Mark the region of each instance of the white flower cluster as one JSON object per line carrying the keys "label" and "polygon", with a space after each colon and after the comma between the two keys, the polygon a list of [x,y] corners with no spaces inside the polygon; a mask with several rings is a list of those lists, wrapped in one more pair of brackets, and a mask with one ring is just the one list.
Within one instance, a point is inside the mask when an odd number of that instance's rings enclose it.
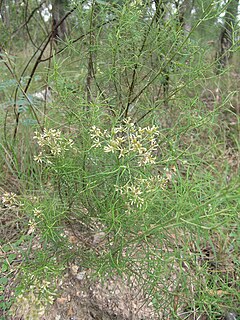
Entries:
{"label": "white flower cluster", "polygon": [[4,206],[5,207],[11,209],[9,208],[13,208],[20,207],[22,205],[19,201],[16,194],[12,192],[5,192],[1,198],[1,201]]}
{"label": "white flower cluster", "polygon": [[155,191],[160,188],[164,191],[166,188],[167,180],[159,175],[148,178],[135,178],[133,183],[127,183],[123,186],[115,185],[115,190],[123,197],[127,207],[126,213],[130,213],[136,209],[141,208],[147,204],[148,200],[152,201],[152,195],[154,195]]}
{"label": "white flower cluster", "polygon": [[168,180],[165,178],[159,175],[158,175],[147,178],[142,178],[136,179],[136,181],[141,187],[144,191],[146,193],[156,192],[156,189],[160,189],[165,190],[167,186]]}
{"label": "white flower cluster", "polygon": [[142,197],[143,193],[141,187],[131,184],[128,183],[122,187],[116,186],[115,187],[116,191],[120,193],[123,196],[127,198],[127,202],[126,203],[128,208],[128,212],[132,206],[137,206],[135,207],[140,208],[143,206],[144,202],[144,198]]}
{"label": "white flower cluster", "polygon": [[49,164],[53,164],[52,163],[49,159],[54,157],[58,157],[64,153],[64,152],[73,148],[73,144],[74,144],[72,139],[66,139],[62,134],[60,130],[52,129],[44,129],[43,133],[35,132],[35,136],[32,138],[36,139],[38,144],[40,148],[40,153],[36,156],[34,156],[34,160],[39,163],[41,163],[45,162]]}
{"label": "white flower cluster", "polygon": [[123,125],[116,127],[112,128],[111,133],[106,130],[102,131],[99,127],[93,126],[90,130],[90,135],[93,142],[93,147],[99,148],[103,147],[105,153],[117,153],[119,158],[131,155],[131,156],[136,155],[138,158],[138,166],[144,166],[148,164],[156,164],[156,156],[154,155],[157,149],[157,139],[159,132],[156,126],[148,127],[141,128],[141,127],[136,128],[133,122],[129,118],[124,121]]}
{"label": "white flower cluster", "polygon": [[33,217],[34,215],[33,219],[30,219],[28,223],[29,229],[28,231],[28,235],[34,233],[37,227],[37,225],[42,219],[43,215],[41,210],[37,208],[34,208],[33,211]]}

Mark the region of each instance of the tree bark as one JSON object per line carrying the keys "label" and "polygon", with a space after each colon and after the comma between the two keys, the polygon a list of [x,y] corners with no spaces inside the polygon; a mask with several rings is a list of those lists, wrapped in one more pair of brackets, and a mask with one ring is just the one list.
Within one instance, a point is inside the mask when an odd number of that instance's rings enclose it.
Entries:
{"label": "tree bark", "polygon": [[67,28],[66,21],[65,19],[55,31],[56,24],[57,26],[61,20],[65,15],[67,6],[68,4],[68,0],[54,0],[53,5],[53,11],[52,9],[53,15],[53,30],[55,30],[53,37],[55,41],[59,39],[64,40],[66,36],[67,32]]}

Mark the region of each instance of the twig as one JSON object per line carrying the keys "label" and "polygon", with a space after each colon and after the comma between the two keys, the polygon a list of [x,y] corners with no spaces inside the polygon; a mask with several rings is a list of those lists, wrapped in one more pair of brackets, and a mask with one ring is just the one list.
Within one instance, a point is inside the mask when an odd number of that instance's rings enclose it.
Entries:
{"label": "twig", "polygon": [[26,19],[24,23],[23,23],[14,31],[13,32],[11,36],[12,39],[23,27],[27,25],[35,13],[35,12],[39,10],[44,3],[46,3],[46,0],[45,0],[43,1],[34,9],[32,11],[28,18]]}
{"label": "twig", "polygon": [[[59,23],[55,25],[55,26],[48,36],[46,41],[42,49],[41,50],[39,55],[34,65],[30,74],[29,79],[23,91],[24,91],[24,94],[26,94],[32,81],[34,75],[39,64],[42,62],[41,59],[48,45],[52,38],[52,36],[56,30],[63,22],[67,17],[75,11],[77,7],[75,6],[74,8],[67,13],[66,14],[59,22]],[[16,117],[16,122],[13,136],[13,140],[17,139],[16,138],[18,129],[20,114],[21,113],[17,112]],[[15,102],[14,108],[16,109],[16,104]],[[41,129],[42,129],[41,125],[39,124]]]}
{"label": "twig", "polygon": [[[95,29],[91,30],[90,30],[86,33],[75,39],[71,41],[71,44],[73,44],[84,38],[96,30],[97,30],[102,27],[114,21],[116,21],[116,18],[114,18],[110,20],[105,22],[100,25],[98,25]],[[55,56],[59,54],[65,50],[68,46],[68,45],[64,46],[63,48],[59,50],[55,53],[54,54]],[[48,58],[42,59],[41,58],[40,62],[44,62],[52,58],[53,56],[53,54],[51,54]]]}

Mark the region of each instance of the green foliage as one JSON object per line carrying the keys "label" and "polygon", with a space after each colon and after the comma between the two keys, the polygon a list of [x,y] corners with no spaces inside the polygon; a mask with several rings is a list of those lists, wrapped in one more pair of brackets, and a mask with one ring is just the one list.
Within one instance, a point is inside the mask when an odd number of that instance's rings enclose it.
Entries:
{"label": "green foliage", "polygon": [[[19,246],[22,240],[20,240],[10,245],[6,245],[1,246],[1,256],[0,260],[1,266],[0,287],[0,310],[2,315],[7,315],[11,306],[14,301],[14,297],[10,297],[9,294],[9,288],[11,285],[11,279],[14,274],[15,273],[17,268],[16,265],[16,260],[18,260],[17,253]],[[1,319],[5,319],[4,317]]]}
{"label": "green foliage", "polygon": [[[4,62],[1,66],[4,76],[0,89],[3,93],[1,97],[1,114],[2,132],[1,157],[7,173],[18,179],[22,217],[28,245],[19,273],[18,302],[24,303],[24,292],[37,307],[36,312],[43,312],[46,303],[55,300],[55,283],[69,261],[80,260],[82,265],[91,268],[101,278],[116,271],[120,275],[134,276],[147,295],[161,318],[194,317],[205,315],[212,319],[218,319],[227,311],[237,308],[239,294],[235,283],[238,278],[239,229],[238,224],[239,201],[238,156],[239,149],[238,136],[239,123],[237,107],[234,112],[230,106],[238,106],[233,80],[215,74],[214,50],[208,48],[205,35],[210,23],[215,23],[214,31],[219,29],[219,15],[223,9],[219,4],[207,1],[195,5],[195,13],[186,17],[192,28],[187,33],[176,18],[179,13],[173,4],[162,4],[161,17],[157,16],[154,8],[146,1],[97,1],[87,6],[78,5],[70,19],[75,22],[67,39],[49,43],[49,51],[37,58],[33,54],[31,62],[3,55]],[[0,279],[1,288],[7,284],[9,272],[17,254],[7,251],[1,266],[3,275]],[[34,91],[48,83],[51,87],[51,100],[36,100]],[[16,205],[17,195],[9,193],[2,196],[3,209]],[[78,237],[79,244],[71,242],[71,232]],[[2,308],[9,309],[11,304],[1,299]],[[41,43],[44,32],[34,38]],[[54,286],[49,285],[49,279],[55,279]],[[30,22],[32,31],[36,22]],[[44,279],[46,286],[40,287]],[[36,238],[40,246],[36,248]]]}

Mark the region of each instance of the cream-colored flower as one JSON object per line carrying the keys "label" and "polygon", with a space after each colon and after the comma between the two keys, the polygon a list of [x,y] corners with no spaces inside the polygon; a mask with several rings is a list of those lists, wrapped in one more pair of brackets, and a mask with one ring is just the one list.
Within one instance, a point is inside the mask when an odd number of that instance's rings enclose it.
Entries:
{"label": "cream-colored flower", "polygon": [[125,143],[126,140],[125,137],[117,137],[115,140],[118,146],[119,146]]}
{"label": "cream-colored flower", "polygon": [[94,148],[98,148],[101,147],[102,143],[101,141],[100,143],[100,139],[97,137],[95,138],[94,138],[92,147]]}
{"label": "cream-colored flower", "polygon": [[37,163],[42,163],[43,161],[43,155],[41,151],[37,156],[34,156],[34,161],[39,162]]}
{"label": "cream-colored flower", "polygon": [[116,134],[120,133],[124,132],[125,129],[124,128],[121,124],[119,127],[113,127],[111,130],[112,135],[118,135]]}
{"label": "cream-colored flower", "polygon": [[8,208],[11,208],[20,206],[20,204],[17,198],[17,195],[15,193],[11,192],[5,192],[2,197],[1,200],[3,205]]}
{"label": "cream-colored flower", "polygon": [[123,157],[127,154],[130,153],[128,152],[130,151],[125,148],[120,148],[119,151],[119,156],[118,157],[119,159]]}
{"label": "cream-colored flower", "polygon": [[47,160],[49,156],[53,156],[57,157],[63,154],[64,152],[74,148],[74,143],[72,139],[66,139],[62,134],[60,130],[52,129],[44,129],[43,133],[41,133],[35,132],[35,136],[32,138],[36,139],[39,146],[41,150],[39,154],[39,155],[34,157],[34,160],[40,163],[44,162],[49,163]]}
{"label": "cream-colored flower", "polygon": [[42,215],[42,211],[40,209],[36,208],[34,208],[33,212],[34,216],[38,218]]}
{"label": "cream-colored flower", "polygon": [[144,147],[143,146],[141,142],[135,137],[132,137],[131,141],[130,150],[137,152],[140,154],[142,154],[148,150]]}
{"label": "cream-colored flower", "polygon": [[27,233],[29,235],[33,233],[34,233],[35,230],[37,225],[36,222],[30,219],[28,224],[29,228],[29,229]]}
{"label": "cream-colored flower", "polygon": [[141,128],[142,127],[137,128],[130,118],[128,118],[123,121],[123,125],[117,126],[111,129],[110,133],[106,130],[102,131],[94,125],[90,130],[90,135],[93,141],[93,147],[103,147],[104,152],[109,153],[117,153],[119,158],[123,158],[127,155],[131,155],[134,159],[138,158],[138,162],[139,166],[143,166],[156,163],[156,158],[154,154],[157,149],[157,137],[159,133],[156,126]]}
{"label": "cream-colored flower", "polygon": [[113,145],[109,144],[108,145],[104,147],[104,152],[108,153],[112,152],[110,153],[114,153],[116,150],[116,149]]}
{"label": "cream-colored flower", "polygon": [[148,152],[147,152],[144,154],[143,155],[139,162],[138,161],[139,166],[142,166],[150,164],[155,164],[156,162],[156,157],[152,156],[152,154]]}

